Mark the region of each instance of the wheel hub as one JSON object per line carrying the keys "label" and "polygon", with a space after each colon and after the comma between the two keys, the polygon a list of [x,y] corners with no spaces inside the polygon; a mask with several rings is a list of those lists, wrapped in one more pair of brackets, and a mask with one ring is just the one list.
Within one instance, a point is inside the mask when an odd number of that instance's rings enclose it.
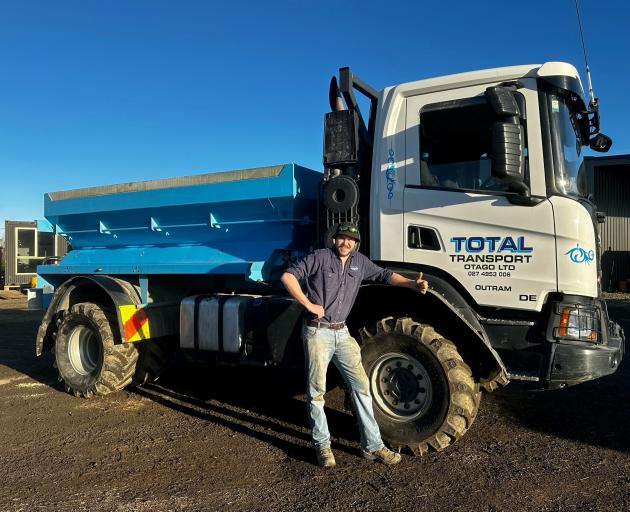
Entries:
{"label": "wheel hub", "polygon": [[101,346],[97,335],[88,326],[82,325],[77,325],[70,334],[67,347],[68,357],[72,367],[79,375],[88,375],[96,369],[100,363],[101,355]]}
{"label": "wheel hub", "polygon": [[382,411],[394,419],[401,421],[411,421],[425,413],[432,400],[432,387],[430,378],[424,366],[413,356],[401,353],[390,353],[382,356],[375,362],[370,373],[371,385],[375,401]]}

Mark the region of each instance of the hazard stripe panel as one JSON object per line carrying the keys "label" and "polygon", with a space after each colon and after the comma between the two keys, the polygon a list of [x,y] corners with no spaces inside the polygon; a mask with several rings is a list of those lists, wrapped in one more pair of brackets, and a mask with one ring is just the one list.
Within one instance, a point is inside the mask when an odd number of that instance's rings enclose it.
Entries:
{"label": "hazard stripe panel", "polygon": [[150,334],[149,321],[146,313],[143,308],[135,305],[121,305],[119,308],[123,326],[125,341],[130,342],[134,342],[144,340],[150,338]]}

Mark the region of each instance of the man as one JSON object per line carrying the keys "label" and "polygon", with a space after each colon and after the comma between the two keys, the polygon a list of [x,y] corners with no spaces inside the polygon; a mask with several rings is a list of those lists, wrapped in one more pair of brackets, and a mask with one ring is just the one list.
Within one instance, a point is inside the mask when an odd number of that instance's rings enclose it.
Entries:
{"label": "man", "polygon": [[[384,446],[374,415],[367,377],[362,365],[359,344],[349,334],[345,321],[355,301],[362,280],[377,281],[410,288],[424,294],[429,286],[421,272],[415,281],[381,268],[356,250],[360,241],[360,232],[354,224],[345,223],[340,225],[334,236],[335,249],[320,249],[293,265],[282,275],[281,280],[290,295],[303,305],[310,314],[304,325],[302,333],[308,376],[307,398],[313,441],[319,466],[335,467],[335,460],[330,445],[330,436],[324,409],[324,396],[326,385],[326,370],[331,360],[335,363],[349,387],[359,422],[362,453],[365,458],[390,465],[400,462],[401,457]],[[306,295],[302,290],[299,282],[303,278],[306,283]]]}

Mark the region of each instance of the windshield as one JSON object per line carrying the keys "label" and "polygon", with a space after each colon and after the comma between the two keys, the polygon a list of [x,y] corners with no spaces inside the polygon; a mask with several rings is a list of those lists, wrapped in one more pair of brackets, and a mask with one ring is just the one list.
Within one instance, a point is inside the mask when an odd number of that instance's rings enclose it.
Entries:
{"label": "windshield", "polygon": [[586,175],[583,162],[582,146],[575,116],[565,100],[562,96],[551,94],[549,98],[549,106],[554,154],[555,182],[555,187],[558,192],[565,195],[586,197],[588,193]]}

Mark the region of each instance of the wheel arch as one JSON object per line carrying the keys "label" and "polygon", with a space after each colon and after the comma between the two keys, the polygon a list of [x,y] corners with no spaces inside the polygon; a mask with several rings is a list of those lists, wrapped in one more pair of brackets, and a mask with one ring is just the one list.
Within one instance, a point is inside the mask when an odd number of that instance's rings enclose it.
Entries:
{"label": "wheel arch", "polygon": [[120,313],[119,306],[131,304],[141,305],[140,297],[135,288],[130,282],[109,276],[76,276],[69,279],[57,288],[37,332],[36,343],[36,353],[39,357],[45,352],[51,350],[54,345],[54,334],[57,328],[57,321],[60,312],[68,310],[72,305],[83,302],[92,302],[97,304],[113,306],[116,311],[119,335],[122,342],[126,341],[124,329]]}
{"label": "wheel arch", "polygon": [[[423,295],[409,289],[391,286],[372,284],[362,286],[348,321],[349,328],[354,332],[388,316],[407,316],[431,324],[442,334],[452,340],[472,370],[482,389],[491,391],[508,383],[506,367],[498,354],[491,345],[488,337],[476,314],[465,299],[452,285],[442,278],[435,275],[425,274],[424,278],[430,282],[429,290]],[[417,270],[395,268],[396,272],[406,277],[416,279]]]}

